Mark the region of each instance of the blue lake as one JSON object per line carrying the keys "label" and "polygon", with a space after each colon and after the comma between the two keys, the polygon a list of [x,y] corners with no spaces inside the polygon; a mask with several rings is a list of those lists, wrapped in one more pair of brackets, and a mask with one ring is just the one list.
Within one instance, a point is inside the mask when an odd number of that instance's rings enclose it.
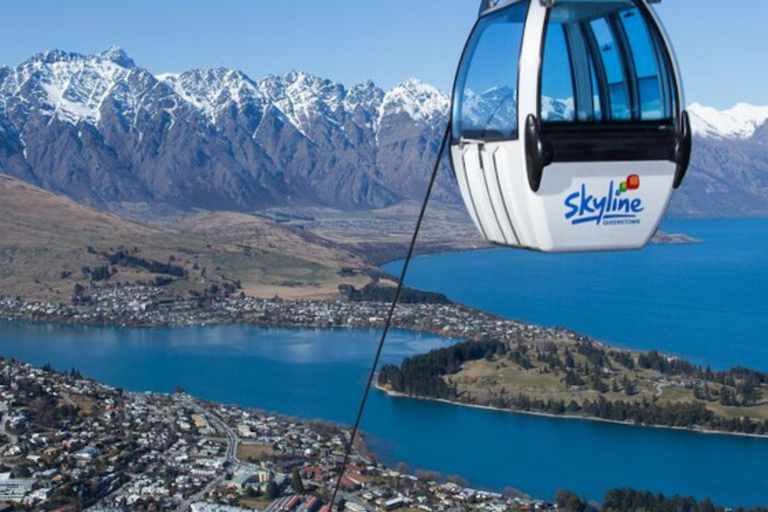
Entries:
{"label": "blue lake", "polygon": [[[454,300],[509,317],[539,324],[564,326],[616,345],[642,349],[655,349],[686,357],[698,363],[718,368],[743,365],[768,371],[768,218],[712,220],[675,220],[665,222],[661,228],[668,232],[682,232],[700,239],[700,244],[650,246],[637,252],[548,255],[519,250],[503,249],[422,257],[412,262],[407,284],[418,288],[443,292]],[[383,267],[392,273],[399,272],[400,262],[394,262]]]}
{"label": "blue lake", "polygon": [[[550,256],[514,251],[492,251],[421,258],[415,261],[409,284],[448,293],[452,298],[517,318],[567,326],[622,345],[680,353],[717,367],[741,364],[768,369],[764,314],[767,277],[768,220],[680,221],[665,226],[705,239],[701,245],[655,247],[625,255]],[[501,413],[388,397],[375,391],[369,402],[362,426],[385,461],[465,476],[473,485],[501,490],[508,485],[543,498],[551,498],[558,488],[567,488],[598,501],[606,489],[627,486],[670,494],[708,496],[729,506],[768,504],[768,440],[725,436]],[[50,363],[61,370],[73,366],[103,382],[133,390],[171,391],[177,384],[196,396],[299,416],[351,423],[378,338],[378,330],[326,330],[217,326],[159,329],[79,327],[0,322],[0,353],[39,365]],[[384,360],[392,362],[451,342],[432,336],[396,330],[388,339]]]}

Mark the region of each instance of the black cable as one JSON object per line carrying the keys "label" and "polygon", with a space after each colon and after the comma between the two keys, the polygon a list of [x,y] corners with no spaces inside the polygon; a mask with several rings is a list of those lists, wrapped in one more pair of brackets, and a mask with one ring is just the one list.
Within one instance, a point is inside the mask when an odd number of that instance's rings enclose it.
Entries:
{"label": "black cable", "polygon": [[333,508],[348,462],[363,413],[389,329],[391,325],[395,310],[403,288],[406,275],[414,250],[419,233],[436,179],[451,129],[449,122],[445,130],[422,205],[406,257],[403,264],[393,300],[390,307],[375,356],[369,374],[366,386],[360,404],[349,442],[346,449],[342,465],[330,502],[331,509]]}

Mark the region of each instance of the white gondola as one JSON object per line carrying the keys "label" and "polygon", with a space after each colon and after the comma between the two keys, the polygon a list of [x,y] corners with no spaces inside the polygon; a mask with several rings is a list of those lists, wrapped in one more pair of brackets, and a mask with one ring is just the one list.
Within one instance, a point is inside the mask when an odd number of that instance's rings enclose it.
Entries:
{"label": "white gondola", "polygon": [[451,128],[451,160],[462,195],[473,220],[484,237],[498,244],[550,252],[633,249],[642,248],[654,235],[671,199],[672,192],[682,181],[690,159],[691,135],[678,68],[667,36],[647,0],[484,0],[474,29],[465,49],[454,86]]}

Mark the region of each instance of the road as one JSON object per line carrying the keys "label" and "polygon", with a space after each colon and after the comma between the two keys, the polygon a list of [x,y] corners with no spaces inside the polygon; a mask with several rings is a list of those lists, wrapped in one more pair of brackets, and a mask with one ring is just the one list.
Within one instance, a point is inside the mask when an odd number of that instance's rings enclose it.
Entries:
{"label": "road", "polygon": [[201,416],[205,418],[218,430],[224,432],[227,438],[227,447],[225,456],[225,460],[230,464],[239,464],[240,462],[236,455],[237,447],[240,441],[239,438],[231,428],[215,414],[209,411],[190,399],[186,399],[186,404],[196,411]]}
{"label": "road", "polygon": [[[225,460],[231,467],[240,463],[236,455],[237,447],[240,440],[233,430],[215,414],[207,410],[194,401],[190,397],[185,397],[184,403],[204,418],[219,431],[225,433],[227,440],[227,445],[225,455]],[[225,479],[226,472],[222,472],[222,474],[212,480],[201,490],[180,503],[178,510],[182,512],[188,511],[193,503],[202,499],[205,494],[211,491]]]}
{"label": "road", "polygon": [[293,497],[291,496],[288,497],[278,498],[271,503],[265,508],[263,512],[276,512],[280,511],[285,504]]}
{"label": "road", "polygon": [[71,398],[68,393],[61,393],[61,396],[66,403],[70,406],[79,409],[79,407]]}
{"label": "road", "polygon": [[5,402],[0,402],[0,416],[3,418],[0,422],[0,434],[8,438],[10,444],[18,444],[18,436],[11,434],[7,431],[7,424],[9,420],[8,411],[9,413],[9,408]]}

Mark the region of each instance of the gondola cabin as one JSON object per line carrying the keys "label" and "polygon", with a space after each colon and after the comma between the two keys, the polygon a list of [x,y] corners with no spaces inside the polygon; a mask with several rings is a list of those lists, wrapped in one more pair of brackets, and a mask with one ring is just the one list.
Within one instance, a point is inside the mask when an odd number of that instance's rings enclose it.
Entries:
{"label": "gondola cabin", "polygon": [[643,247],[655,233],[675,190],[681,183],[690,159],[691,136],[678,69],[669,41],[647,0],[484,0],[481,6],[480,16],[467,43],[454,86],[450,138],[451,161],[464,200],[472,218],[482,235],[495,243],[549,252],[634,249]]}

